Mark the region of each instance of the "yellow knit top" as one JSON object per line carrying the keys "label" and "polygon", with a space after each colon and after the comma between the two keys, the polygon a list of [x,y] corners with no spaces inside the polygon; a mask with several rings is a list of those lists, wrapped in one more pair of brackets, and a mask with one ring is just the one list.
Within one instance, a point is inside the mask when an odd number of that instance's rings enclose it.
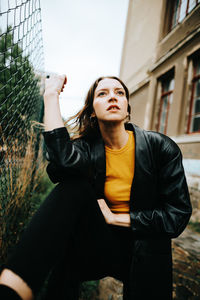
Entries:
{"label": "yellow knit top", "polygon": [[135,164],[135,142],[134,135],[132,131],[127,131],[129,135],[128,142],[123,148],[119,149],[112,149],[106,146],[105,145],[106,159],[106,177],[104,189],[104,194],[108,201],[108,204],[112,212],[117,213],[129,213],[129,206],[131,186],[134,174]]}

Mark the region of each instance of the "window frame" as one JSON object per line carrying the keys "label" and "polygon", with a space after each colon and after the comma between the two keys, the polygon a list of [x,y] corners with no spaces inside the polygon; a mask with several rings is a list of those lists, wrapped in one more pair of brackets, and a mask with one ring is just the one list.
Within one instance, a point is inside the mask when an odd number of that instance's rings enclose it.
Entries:
{"label": "window frame", "polygon": [[[186,16],[192,12],[197,6],[200,2],[200,0],[195,0],[196,2],[196,4],[191,10],[190,12],[189,9],[190,1],[193,1],[191,0],[185,0],[187,1],[185,13],[185,17],[180,21],[180,14],[182,2],[182,0],[177,0],[175,1],[174,1],[173,5],[171,9],[172,9],[170,22],[169,31],[169,32],[171,31],[186,18]],[[179,1],[177,12],[177,14],[176,21],[174,25],[171,23],[173,23],[174,13],[177,1]]]}
{"label": "window frame", "polygon": [[[197,56],[192,58],[193,70],[193,77],[191,81],[192,86],[191,93],[189,109],[188,123],[187,126],[187,134],[193,134],[200,133],[200,129],[197,131],[193,131],[192,129],[193,119],[196,115],[200,115],[200,113],[196,114],[193,113],[194,109],[194,108],[196,101],[194,101],[194,95],[195,91],[196,83],[200,78],[200,71],[198,75],[197,72],[197,66],[198,60],[200,65],[200,54]],[[196,66],[195,64],[196,62]]]}
{"label": "window frame", "polygon": [[[164,91],[164,82],[168,80],[171,81],[171,80],[175,80],[174,75],[174,70],[170,72],[168,72],[160,78],[159,77],[159,81],[161,85],[161,93],[159,99],[159,105],[158,122],[156,128],[157,131],[166,135],[167,134],[168,122],[170,109],[172,101],[173,101],[173,97],[171,101],[171,98],[170,100],[171,94],[173,96],[174,90],[174,86],[172,91],[172,89],[167,90],[169,91]],[[168,99],[168,103],[167,104],[166,116],[164,126],[164,130],[165,131],[161,132],[161,119],[163,110],[164,100],[164,99],[167,95]]]}

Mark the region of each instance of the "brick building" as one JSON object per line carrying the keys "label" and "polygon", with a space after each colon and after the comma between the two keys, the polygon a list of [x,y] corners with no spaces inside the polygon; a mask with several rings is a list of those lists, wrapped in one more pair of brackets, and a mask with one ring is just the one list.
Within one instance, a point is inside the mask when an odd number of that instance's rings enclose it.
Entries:
{"label": "brick building", "polygon": [[186,171],[200,176],[200,0],[129,0],[129,4],[120,71],[120,76],[127,85],[130,91],[130,101],[132,108],[132,121],[136,124],[145,129],[158,131],[167,135],[174,139],[180,147],[183,154]]}

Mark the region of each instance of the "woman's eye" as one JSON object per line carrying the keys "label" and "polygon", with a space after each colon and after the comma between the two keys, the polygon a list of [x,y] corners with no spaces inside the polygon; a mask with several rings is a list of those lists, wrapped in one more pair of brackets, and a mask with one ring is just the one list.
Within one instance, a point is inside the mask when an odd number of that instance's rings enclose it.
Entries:
{"label": "woman's eye", "polygon": [[105,94],[105,92],[101,92],[97,95],[100,96],[104,96]]}
{"label": "woman's eye", "polygon": [[116,92],[120,95],[124,95],[124,93],[125,92],[121,91]]}

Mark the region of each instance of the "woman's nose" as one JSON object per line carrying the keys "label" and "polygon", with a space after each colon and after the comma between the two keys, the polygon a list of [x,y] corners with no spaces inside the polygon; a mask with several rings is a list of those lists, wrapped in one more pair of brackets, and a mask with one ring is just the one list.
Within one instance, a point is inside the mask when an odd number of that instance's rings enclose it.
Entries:
{"label": "woman's nose", "polygon": [[109,101],[117,101],[117,100],[116,96],[114,92],[110,92],[109,95]]}

